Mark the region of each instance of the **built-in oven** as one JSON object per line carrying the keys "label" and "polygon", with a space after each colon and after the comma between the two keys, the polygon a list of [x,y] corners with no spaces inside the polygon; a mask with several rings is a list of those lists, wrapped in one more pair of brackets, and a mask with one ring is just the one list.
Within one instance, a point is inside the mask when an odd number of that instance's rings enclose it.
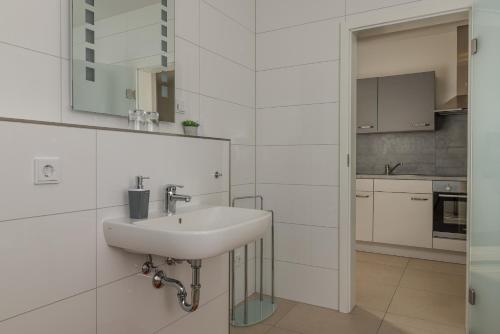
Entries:
{"label": "built-in oven", "polygon": [[438,238],[458,239],[465,240],[467,231],[467,183],[462,181],[433,181],[433,199],[434,203],[433,220],[433,237]]}

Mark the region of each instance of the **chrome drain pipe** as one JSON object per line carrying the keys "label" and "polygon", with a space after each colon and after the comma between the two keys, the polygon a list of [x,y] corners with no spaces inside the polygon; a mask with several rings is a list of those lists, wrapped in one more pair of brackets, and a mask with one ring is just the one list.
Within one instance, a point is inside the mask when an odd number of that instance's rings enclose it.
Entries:
{"label": "chrome drain pipe", "polygon": [[191,264],[192,271],[191,296],[191,302],[189,303],[187,299],[188,294],[183,284],[178,280],[171,278],[167,277],[163,271],[157,271],[153,278],[153,286],[156,288],[160,288],[166,285],[174,287],[177,289],[177,295],[178,301],[182,309],[187,312],[193,312],[197,310],[199,306],[201,288],[200,279],[201,260],[192,260],[187,262]]}

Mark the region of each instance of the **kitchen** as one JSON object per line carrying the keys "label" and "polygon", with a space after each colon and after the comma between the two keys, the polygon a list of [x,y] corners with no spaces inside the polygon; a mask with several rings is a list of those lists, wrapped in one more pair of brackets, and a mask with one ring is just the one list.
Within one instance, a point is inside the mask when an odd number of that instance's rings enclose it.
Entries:
{"label": "kitchen", "polygon": [[[408,288],[424,293],[431,292],[454,305],[456,311],[444,320],[457,325],[465,322],[465,270],[467,238],[468,108],[468,81],[469,65],[468,22],[466,16],[451,15],[413,24],[400,25],[363,31],[358,37],[358,52],[356,167],[356,230],[358,305],[385,311],[405,304],[420,303],[407,298],[402,304],[400,296]],[[381,289],[380,284],[385,285],[387,289]],[[396,271],[395,263],[401,264]]]}

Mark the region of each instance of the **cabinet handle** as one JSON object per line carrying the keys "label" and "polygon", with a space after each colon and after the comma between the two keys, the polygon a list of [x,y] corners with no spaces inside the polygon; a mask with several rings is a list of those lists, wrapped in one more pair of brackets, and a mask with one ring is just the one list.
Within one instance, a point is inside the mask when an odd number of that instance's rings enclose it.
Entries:
{"label": "cabinet handle", "polygon": [[357,193],[356,198],[368,198],[371,196],[369,195],[358,195]]}
{"label": "cabinet handle", "polygon": [[414,201],[427,201],[430,199],[426,198],[416,197],[411,197],[411,200]]}
{"label": "cabinet handle", "polygon": [[468,198],[467,195],[455,195],[451,194],[453,195],[442,194],[438,194],[438,197],[443,198],[460,199],[466,199]]}
{"label": "cabinet handle", "polygon": [[362,125],[357,127],[359,128],[357,129],[372,129],[375,127],[372,125]]}
{"label": "cabinet handle", "polygon": [[432,124],[428,123],[413,123],[413,125],[412,123],[413,127],[428,127]]}

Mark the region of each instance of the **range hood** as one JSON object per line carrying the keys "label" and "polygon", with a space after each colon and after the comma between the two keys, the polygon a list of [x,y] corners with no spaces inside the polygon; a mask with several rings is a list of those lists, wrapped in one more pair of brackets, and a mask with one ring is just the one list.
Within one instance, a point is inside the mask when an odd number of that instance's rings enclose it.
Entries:
{"label": "range hood", "polygon": [[434,112],[442,114],[457,113],[463,113],[468,111],[468,93],[469,49],[469,25],[464,25],[457,27],[457,95],[444,104],[439,106]]}

